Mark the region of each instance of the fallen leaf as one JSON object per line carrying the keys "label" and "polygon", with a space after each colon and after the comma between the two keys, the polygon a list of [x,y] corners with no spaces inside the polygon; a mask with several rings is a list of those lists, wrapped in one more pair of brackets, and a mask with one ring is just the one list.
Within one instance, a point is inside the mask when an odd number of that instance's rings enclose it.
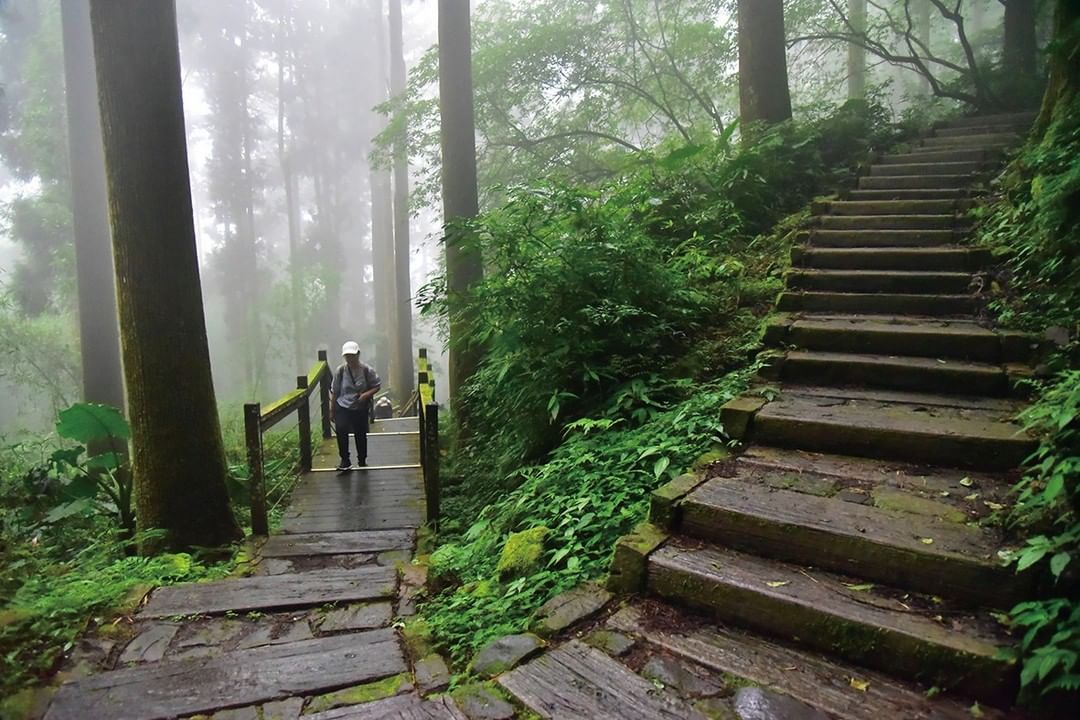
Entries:
{"label": "fallen leaf", "polygon": [[926,545],[930,545],[934,543],[934,542],[933,538],[923,537],[925,538],[919,538],[920,542]]}
{"label": "fallen leaf", "polygon": [[951,493],[947,490],[940,492],[940,497],[947,497],[951,495]]}
{"label": "fallen leaf", "polygon": [[989,508],[994,511],[1000,511],[1006,507],[1002,504],[996,503],[988,501],[984,501],[984,504]]}
{"label": "fallen leaf", "polygon": [[854,677],[850,677],[849,682],[850,686],[855,689],[862,692],[866,692],[870,685],[869,681],[860,680]]}
{"label": "fallen leaf", "polygon": [[788,671],[788,672],[797,670],[798,668],[797,666],[793,665],[785,667],[781,669],[785,670],[783,671]]}
{"label": "fallen leaf", "polygon": [[972,487],[974,483],[969,477],[963,477],[959,482],[959,484],[965,487]]}
{"label": "fallen leaf", "polygon": [[850,590],[857,592],[865,592],[873,589],[875,585],[870,583],[862,584],[849,584],[845,583],[845,586]]}
{"label": "fallen leaf", "polygon": [[966,496],[965,495],[963,499],[970,502],[975,500],[979,497],[979,493],[973,493],[971,494]]}
{"label": "fallen leaf", "polygon": [[969,712],[973,718],[982,718],[986,715],[977,702],[969,708]]}
{"label": "fallen leaf", "polygon": [[765,583],[772,588],[777,588],[785,586],[791,583],[789,581],[769,581]]}

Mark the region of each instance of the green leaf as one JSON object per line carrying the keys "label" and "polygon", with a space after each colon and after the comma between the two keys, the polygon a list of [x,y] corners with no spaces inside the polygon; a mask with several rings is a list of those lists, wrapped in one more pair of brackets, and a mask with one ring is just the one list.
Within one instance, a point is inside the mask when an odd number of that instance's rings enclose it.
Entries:
{"label": "green leaf", "polygon": [[67,503],[64,503],[53,508],[42,520],[46,523],[54,523],[72,516],[85,514],[92,509],[92,500],[84,498]]}
{"label": "green leaf", "polygon": [[701,153],[704,149],[702,146],[694,145],[687,145],[683,147],[673,151],[664,158],[660,160],[658,164],[665,169],[671,170],[677,168],[689,159]]}
{"label": "green leaf", "polygon": [[85,444],[110,440],[126,440],[130,438],[130,427],[119,410],[111,406],[89,403],[78,403],[60,412],[56,426],[56,431],[61,437]]}
{"label": "green leaf", "polygon": [[1063,551],[1058,553],[1051,559],[1050,564],[1051,571],[1055,578],[1059,578],[1066,566],[1070,563],[1071,557],[1068,552]]}
{"label": "green leaf", "polygon": [[667,456],[663,456],[658,458],[654,465],[653,470],[654,475],[658,480],[670,464],[670,460]]}
{"label": "green leaf", "polygon": [[98,490],[97,482],[91,477],[80,475],[67,484],[64,489],[64,494],[72,500],[85,499],[91,499],[97,496]]}

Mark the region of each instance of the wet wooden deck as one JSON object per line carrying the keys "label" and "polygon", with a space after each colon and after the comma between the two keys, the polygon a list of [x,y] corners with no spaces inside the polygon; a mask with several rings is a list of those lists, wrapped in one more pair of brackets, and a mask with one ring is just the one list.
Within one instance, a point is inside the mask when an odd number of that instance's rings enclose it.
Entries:
{"label": "wet wooden deck", "polygon": [[425,497],[420,463],[418,422],[415,417],[375,421],[368,438],[368,467],[341,474],[334,469],[338,461],[336,439],[325,440],[313,459],[313,470],[304,476],[293,494],[292,501],[284,516],[280,533],[320,533],[419,527],[425,521]]}

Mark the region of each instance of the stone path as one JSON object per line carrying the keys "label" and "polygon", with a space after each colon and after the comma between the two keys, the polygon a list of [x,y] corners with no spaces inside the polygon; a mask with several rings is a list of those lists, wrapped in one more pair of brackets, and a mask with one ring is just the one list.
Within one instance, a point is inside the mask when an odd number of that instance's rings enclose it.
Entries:
{"label": "stone path", "polygon": [[424,578],[423,567],[411,565],[417,528],[424,523],[424,501],[415,418],[376,422],[369,440],[369,468],[342,475],[332,471],[337,459],[333,440],[324,444],[315,459],[315,469],[303,478],[288,509],[281,533],[268,539],[260,549],[254,575],[212,582],[158,588],[129,622],[110,627],[116,636],[84,640],[68,664],[65,679],[45,715],[50,720],[141,720],[208,715],[217,720],[378,717],[463,718],[450,699],[423,700],[417,689],[442,689],[446,681],[428,658],[414,679],[412,662],[392,622],[413,612],[412,602]]}

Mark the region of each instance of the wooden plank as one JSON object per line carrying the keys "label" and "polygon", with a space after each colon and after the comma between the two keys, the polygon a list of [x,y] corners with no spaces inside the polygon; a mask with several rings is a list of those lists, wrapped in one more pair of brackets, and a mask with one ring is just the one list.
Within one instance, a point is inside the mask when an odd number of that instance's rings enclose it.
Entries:
{"label": "wooden plank", "polygon": [[[828,660],[821,656],[792,649],[758,637],[717,628],[681,630],[653,629],[644,622],[638,607],[628,607],[612,616],[607,624],[614,629],[637,635],[667,651],[701,664],[714,671],[733,674],[754,684],[777,690],[846,720],[881,720],[902,717],[906,720],[972,720],[968,705],[943,698],[929,699],[922,689],[858,667]],[[1002,713],[984,707],[987,720],[1002,718]],[[870,683],[863,691],[852,686],[851,678]]]}
{"label": "wooden plank", "polygon": [[405,661],[393,630],[384,629],[223,654],[217,657],[174,661],[123,669],[92,676],[61,686],[45,717],[50,720],[159,720],[276,700],[302,694],[316,693],[371,681],[406,671]]}
{"label": "wooden plank", "polygon": [[414,533],[409,530],[384,530],[363,532],[280,535],[269,538],[262,548],[260,553],[264,557],[282,557],[366,553],[390,550],[408,549],[412,547]]}
{"label": "wooden plank", "polygon": [[584,717],[593,720],[705,720],[705,716],[673,695],[663,691],[658,692],[655,686],[605,654],[576,640],[572,640],[535,660],[499,677],[498,682],[518,699],[542,717],[554,720],[579,720]]}
{"label": "wooden plank", "polygon": [[346,602],[387,597],[395,593],[396,573],[392,567],[366,566],[355,569],[334,569],[301,573],[228,579],[214,582],[183,584],[160,588],[154,592],[149,603],[140,613],[140,617],[164,617],[194,615],[211,615],[234,611],[260,610],[314,606],[332,602]]}
{"label": "wooden plank", "polygon": [[304,716],[304,720],[383,720],[390,718],[397,720],[467,720],[466,716],[461,712],[450,698],[445,696],[425,701],[416,693],[403,695],[354,706],[341,707],[320,713]]}

